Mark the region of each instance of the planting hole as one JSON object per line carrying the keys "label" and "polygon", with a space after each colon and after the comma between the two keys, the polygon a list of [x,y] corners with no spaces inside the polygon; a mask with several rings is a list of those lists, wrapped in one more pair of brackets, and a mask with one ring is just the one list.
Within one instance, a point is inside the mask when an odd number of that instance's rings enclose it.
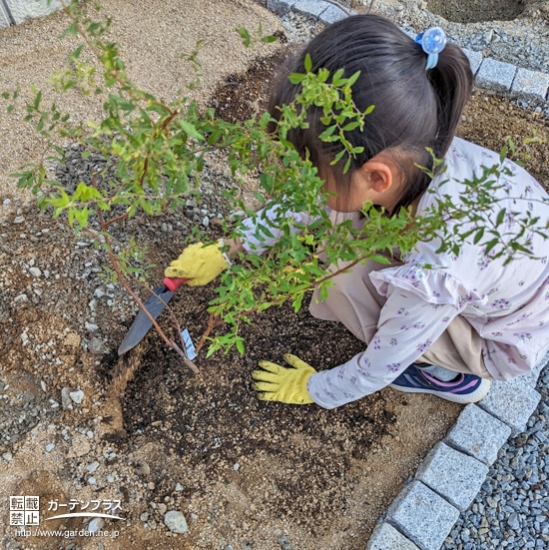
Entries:
{"label": "planting hole", "polygon": [[427,0],[428,9],[433,13],[439,15],[452,22],[465,23],[470,23],[499,20],[512,20],[516,18],[523,12],[525,5],[523,0]]}

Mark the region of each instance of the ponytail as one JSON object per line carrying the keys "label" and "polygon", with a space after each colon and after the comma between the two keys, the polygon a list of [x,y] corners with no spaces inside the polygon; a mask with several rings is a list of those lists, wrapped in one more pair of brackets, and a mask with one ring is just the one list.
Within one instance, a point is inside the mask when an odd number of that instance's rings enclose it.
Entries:
{"label": "ponytail", "polygon": [[431,70],[427,71],[427,77],[438,97],[437,122],[438,130],[434,151],[437,158],[442,158],[446,153],[456,133],[464,108],[472,93],[473,83],[473,75],[468,58],[458,46],[450,42],[439,55],[437,66]]}

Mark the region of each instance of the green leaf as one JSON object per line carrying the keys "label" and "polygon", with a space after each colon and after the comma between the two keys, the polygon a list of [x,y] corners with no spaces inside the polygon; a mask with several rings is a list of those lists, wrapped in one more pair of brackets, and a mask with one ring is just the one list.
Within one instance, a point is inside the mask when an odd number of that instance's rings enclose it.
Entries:
{"label": "green leaf", "polygon": [[241,355],[244,355],[245,350],[244,345],[242,338],[238,338],[235,343],[237,350]]}
{"label": "green leaf", "polygon": [[60,36],[60,38],[64,38],[65,36],[70,35],[75,38],[77,37],[78,31],[77,23],[75,20],[70,26],[66,28]]}
{"label": "green leaf", "polygon": [[81,53],[85,46],[84,44],[81,45],[67,58],[71,61],[76,61],[79,57]]}
{"label": "green leaf", "polygon": [[496,227],[500,226],[503,222],[505,217],[506,210],[504,207],[498,214],[496,221]]}
{"label": "green leaf", "polygon": [[41,102],[42,96],[42,92],[40,91],[36,94],[34,102],[34,109],[37,110],[38,110]]}
{"label": "green leaf", "polygon": [[507,155],[508,151],[508,147],[506,146],[505,146],[501,149],[500,154],[500,163],[503,163]]}
{"label": "green leaf", "polygon": [[298,73],[293,73],[288,77],[290,82],[295,85],[302,83],[306,77],[306,75]]}
{"label": "green leaf", "polygon": [[332,136],[337,128],[337,125],[332,125],[319,135],[319,139],[323,141],[327,141],[330,136]]}
{"label": "green leaf", "polygon": [[250,45],[251,41],[251,37],[247,29],[243,27],[239,27],[241,28],[236,28],[236,30],[242,39],[243,40],[243,44],[246,48]]}
{"label": "green leaf", "polygon": [[342,78],[344,73],[344,69],[340,69],[336,71],[336,72],[333,76],[332,80],[332,84],[339,87],[343,84],[343,80]]}
{"label": "green leaf", "polygon": [[197,131],[194,125],[189,122],[184,120],[180,120],[179,123],[184,132],[190,136],[191,137],[199,141],[205,141],[205,137]]}
{"label": "green leaf", "polygon": [[266,43],[270,43],[274,42],[278,40],[278,37],[273,35],[268,35],[270,36],[266,36],[261,39],[261,42]]}
{"label": "green leaf", "polygon": [[312,59],[310,55],[311,54],[306,54],[304,62],[304,67],[306,72],[308,73],[312,71],[313,64],[312,63]]}
{"label": "green leaf", "polygon": [[354,85],[358,79],[361,73],[361,71],[357,71],[348,79],[346,84],[350,87]]}
{"label": "green leaf", "polygon": [[481,240],[484,234],[485,229],[482,227],[477,231],[473,241],[475,245],[476,244]]}
{"label": "green leaf", "polygon": [[484,253],[486,255],[498,244],[499,240],[498,238],[495,238],[493,239],[487,243]]}

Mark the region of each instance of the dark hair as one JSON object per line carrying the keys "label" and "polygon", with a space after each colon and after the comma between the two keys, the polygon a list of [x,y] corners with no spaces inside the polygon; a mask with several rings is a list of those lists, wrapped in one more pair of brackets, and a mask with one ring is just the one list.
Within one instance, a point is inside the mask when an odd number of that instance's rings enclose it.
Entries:
{"label": "dark hair", "polygon": [[320,120],[323,111],[314,107],[308,110],[309,129],[294,129],[287,136],[303,158],[307,153],[323,178],[330,172],[335,177],[338,193],[344,197],[349,188],[352,172],[384,150],[391,150],[403,173],[406,182],[396,209],[408,205],[426,189],[430,181],[427,175],[413,164],[432,168],[432,158],[425,148],[431,148],[437,158],[443,158],[454,136],[464,108],[472,92],[473,77],[468,59],[458,46],[449,43],[440,54],[436,68],[426,71],[427,56],[421,46],[386,18],[370,14],[349,17],[330,26],[316,37],[285,68],[284,73],[271,97],[269,110],[274,119],[279,120],[281,115],[279,107],[292,102],[300,87],[289,82],[288,75],[293,72],[303,72],[305,56],[310,55],[314,72],[324,67],[333,75],[338,69],[344,69],[344,76],[348,77],[360,70],[360,76],[353,86],[353,101],[362,113],[371,105],[375,106],[373,112],[366,116],[364,130],[357,129],[346,134],[347,139],[355,146],[363,146],[365,151],[353,159],[349,172],[343,173],[345,158],[333,167],[328,164],[342,148],[341,143],[323,143],[318,137],[325,128]]}

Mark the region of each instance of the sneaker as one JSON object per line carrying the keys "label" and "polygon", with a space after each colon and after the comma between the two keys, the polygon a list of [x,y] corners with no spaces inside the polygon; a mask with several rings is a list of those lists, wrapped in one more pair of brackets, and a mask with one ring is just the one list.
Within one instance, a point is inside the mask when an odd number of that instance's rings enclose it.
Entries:
{"label": "sneaker", "polygon": [[490,381],[479,377],[475,375],[459,373],[457,378],[453,381],[449,382],[443,382],[423,371],[414,364],[412,364],[398,377],[389,386],[399,391],[414,393],[427,393],[436,395],[446,400],[462,404],[474,403],[479,401],[486,396],[490,389]]}

